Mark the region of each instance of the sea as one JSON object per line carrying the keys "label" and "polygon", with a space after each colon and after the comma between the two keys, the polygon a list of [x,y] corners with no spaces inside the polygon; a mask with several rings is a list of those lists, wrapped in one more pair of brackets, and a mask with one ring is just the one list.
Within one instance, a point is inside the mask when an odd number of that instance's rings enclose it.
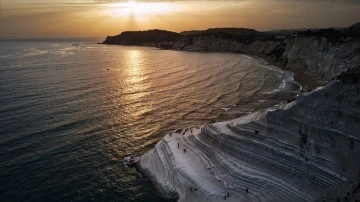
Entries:
{"label": "sea", "polygon": [[292,73],[278,68],[259,58],[233,53],[217,53],[162,50],[152,47],[106,45],[98,44],[102,39],[79,38],[61,39],[35,38],[37,39],[0,39],[0,201],[165,201],[153,187],[152,183],[134,169],[125,165],[123,159],[131,155],[140,155],[151,149],[167,132],[186,127],[200,126],[214,122],[229,120],[256,111],[268,108],[292,98],[301,91],[301,86],[294,82]]}

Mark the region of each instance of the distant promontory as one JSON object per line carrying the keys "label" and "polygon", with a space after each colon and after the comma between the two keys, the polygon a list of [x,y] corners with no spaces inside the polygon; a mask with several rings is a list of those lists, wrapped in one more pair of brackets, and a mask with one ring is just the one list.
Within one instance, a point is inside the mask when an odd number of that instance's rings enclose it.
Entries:
{"label": "distant promontory", "polygon": [[102,43],[104,44],[123,45],[138,45],[157,46],[158,44],[175,42],[180,39],[182,35],[178,33],[169,31],[154,29],[155,30],[141,31],[126,31],[118,35],[114,36],[107,36],[106,40]]}

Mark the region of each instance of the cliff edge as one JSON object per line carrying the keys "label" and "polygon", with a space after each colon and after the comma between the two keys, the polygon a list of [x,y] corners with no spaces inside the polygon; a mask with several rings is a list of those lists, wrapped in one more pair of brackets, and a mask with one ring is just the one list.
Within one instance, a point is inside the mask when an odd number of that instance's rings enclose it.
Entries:
{"label": "cliff edge", "polygon": [[234,120],[206,125],[199,128],[188,128],[168,133],[154,148],[143,155],[138,164],[138,169],[151,180],[164,197],[181,201],[220,201],[224,200],[233,201],[320,201],[324,200],[337,201],[354,201],[360,199],[360,89],[360,67],[359,66],[341,74],[323,86],[308,94],[301,95],[296,101],[289,103],[283,103],[279,106],[268,110],[254,113]]}
{"label": "cliff edge", "polygon": [[356,34],[355,27],[339,32],[335,30],[303,31],[288,35],[259,36],[254,38],[238,39],[238,36],[224,37],[224,33],[211,34],[192,32],[176,41],[170,48],[182,50],[221,51],[239,52],[260,56],[284,67],[296,71],[303,71],[328,81],[311,92],[300,94],[294,101],[284,103],[264,111],[256,112],[234,120],[210,124],[201,127],[189,128],[170,132],[152,149],[141,157],[137,165],[138,169],[149,178],[164,197],[181,201],[321,201],[353,201],[360,200],[360,58],[360,43],[358,38],[342,34],[348,31]]}
{"label": "cliff edge", "polygon": [[187,35],[178,40],[171,48],[181,50],[206,51],[237,52],[261,57],[281,67],[297,72],[304,72],[323,81],[327,80],[349,68],[353,68],[360,63],[360,43],[358,23],[348,28],[340,30],[336,30],[331,28],[314,31],[309,30],[305,31],[272,33],[251,32],[247,31],[242,35],[223,32],[207,32],[199,34]]}

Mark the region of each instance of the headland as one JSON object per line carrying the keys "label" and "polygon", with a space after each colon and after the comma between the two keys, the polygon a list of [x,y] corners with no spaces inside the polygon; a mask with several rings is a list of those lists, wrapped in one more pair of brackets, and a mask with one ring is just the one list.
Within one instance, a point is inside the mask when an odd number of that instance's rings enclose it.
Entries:
{"label": "headland", "polygon": [[263,32],[240,28],[225,28],[183,32],[173,38],[163,36],[163,40],[145,41],[135,44],[130,43],[124,35],[115,36],[118,40],[108,37],[103,43],[108,44],[135,45],[148,45],[168,49],[194,51],[236,52],[260,57],[278,66],[295,72],[296,79],[307,87],[307,91],[300,94],[294,99],[265,110],[257,112],[232,120],[172,131],[167,134],[155,147],[142,156],[137,164],[137,168],[150,179],[164,197],[181,201],[329,201],[351,201],[360,200],[360,39],[359,35],[360,23],[347,28],[337,29],[299,30]]}

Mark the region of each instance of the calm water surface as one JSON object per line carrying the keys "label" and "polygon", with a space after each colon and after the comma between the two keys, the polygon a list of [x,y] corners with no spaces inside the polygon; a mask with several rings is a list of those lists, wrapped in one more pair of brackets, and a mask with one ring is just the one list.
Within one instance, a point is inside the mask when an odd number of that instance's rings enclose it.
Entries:
{"label": "calm water surface", "polygon": [[125,167],[122,163],[123,158],[131,154],[141,154],[152,148],[163,136],[166,132],[183,127],[198,126],[218,120],[224,120],[267,107],[293,96],[299,91],[299,86],[292,82],[292,74],[270,66],[258,59],[238,54],[184,52],[142,47],[97,45],[96,40],[80,39],[61,39],[56,40],[0,40],[0,201],[158,201],[162,200],[147,180],[143,178],[133,169]]}

